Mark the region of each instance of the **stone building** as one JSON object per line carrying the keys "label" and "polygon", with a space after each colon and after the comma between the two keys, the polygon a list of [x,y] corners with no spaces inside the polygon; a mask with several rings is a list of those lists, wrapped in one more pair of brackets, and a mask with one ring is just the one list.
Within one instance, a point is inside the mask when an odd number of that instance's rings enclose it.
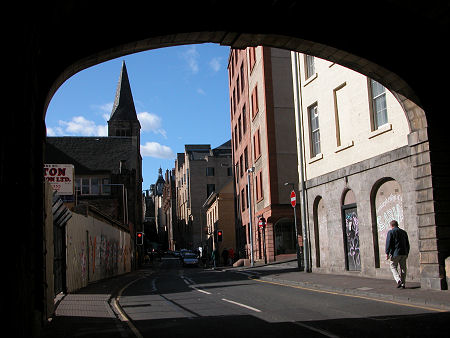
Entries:
{"label": "stone building", "polygon": [[163,189],[162,212],[164,219],[166,229],[167,237],[167,246],[169,250],[175,250],[177,246],[179,235],[178,229],[176,225],[176,195],[175,172],[175,168],[170,170],[166,170],[165,175],[165,183]]}
{"label": "stone building", "polygon": [[124,224],[130,231],[132,240],[136,231],[141,231],[143,222],[142,179],[142,159],[140,153],[140,124],[137,117],[125,63],[123,62],[112,111],[108,124],[108,137],[46,137],[45,163],[73,164],[75,175],[75,197],[72,204],[75,209],[84,204],[92,205],[106,215]]}
{"label": "stone building", "polygon": [[303,156],[304,172],[307,201],[307,217],[312,270],[329,273],[348,273],[381,278],[392,278],[384,252],[386,235],[389,228],[389,222],[394,219],[408,232],[411,248],[408,263],[408,280],[420,280],[419,249],[415,186],[412,155],[408,143],[409,125],[403,109],[395,93],[391,92],[375,81],[337,64],[307,55],[293,53],[294,68],[298,77],[294,82],[295,88],[297,120],[303,147],[299,148]]}
{"label": "stone building", "polygon": [[185,153],[177,153],[177,158],[175,162],[175,177],[177,196],[176,212],[177,218],[177,227],[179,230],[182,243],[179,244],[188,249],[198,248],[206,243],[206,221],[204,209],[202,207],[206,199],[214,192],[221,188],[229,179],[232,175],[231,158],[231,142],[229,141],[216,148],[212,149],[210,145],[185,145]]}
{"label": "stone building", "polygon": [[[271,262],[296,253],[295,234],[293,209],[290,204],[290,191],[285,182],[298,182],[294,106],[292,90],[290,51],[259,46],[241,50],[231,49],[228,65],[232,139],[233,143],[233,162],[235,170],[235,187],[237,203],[237,243],[239,256],[250,257],[250,233],[252,233],[254,256],[256,260],[262,260],[264,256],[264,247],[263,238],[265,237],[266,257]],[[257,225],[260,216],[268,220],[264,235]],[[252,214],[249,218],[250,203]],[[250,202],[248,192],[250,188]]]}
{"label": "stone building", "polygon": [[[233,180],[230,176],[229,182],[218,191],[211,194],[206,200],[203,206],[206,213],[207,237],[207,243],[205,253],[208,258],[213,250],[217,249],[221,256],[224,250],[236,252],[235,210],[235,197],[233,184],[234,184]],[[218,239],[218,232],[221,231],[221,239]]]}

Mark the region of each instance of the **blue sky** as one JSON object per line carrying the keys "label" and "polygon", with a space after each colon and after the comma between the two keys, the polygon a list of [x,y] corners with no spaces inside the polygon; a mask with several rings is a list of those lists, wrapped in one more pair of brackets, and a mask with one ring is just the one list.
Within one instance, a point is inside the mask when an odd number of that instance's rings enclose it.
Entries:
{"label": "blue sky", "polygon": [[107,136],[107,122],[111,112],[122,63],[125,59],[137,114],[141,124],[141,153],[143,160],[143,189],[147,189],[156,181],[159,167],[164,170],[173,168],[176,152],[184,152],[184,144],[210,144],[215,148],[231,138],[227,64],[229,48],[215,44],[199,44],[164,48],[125,56],[95,66],[75,74],[60,87],[50,102],[46,115],[47,136]]}

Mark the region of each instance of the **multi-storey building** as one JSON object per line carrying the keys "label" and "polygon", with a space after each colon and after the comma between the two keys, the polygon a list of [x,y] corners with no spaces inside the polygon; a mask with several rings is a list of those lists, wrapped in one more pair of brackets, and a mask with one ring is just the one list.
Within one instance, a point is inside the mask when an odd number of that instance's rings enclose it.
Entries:
{"label": "multi-storey building", "polygon": [[[296,253],[294,218],[293,210],[290,204],[290,191],[285,182],[298,182],[295,126],[290,53],[284,50],[258,46],[240,50],[231,50],[228,64],[230,96],[231,105],[230,110],[233,156],[233,162],[235,170],[235,185],[237,205],[237,241],[239,257],[250,255],[250,233],[252,233],[254,259],[263,259],[264,237],[265,237],[266,256],[269,261],[273,261],[283,255]],[[267,222],[264,236],[257,226],[259,217],[264,217]]]}
{"label": "multi-storey building", "polygon": [[175,162],[175,178],[177,194],[177,225],[180,235],[181,245],[189,249],[197,248],[205,245],[207,238],[207,233],[205,211],[202,206],[209,195],[221,188],[229,179],[232,175],[231,158],[231,142],[229,141],[216,148],[212,149],[210,145],[185,145],[185,153],[177,153],[177,158]]}
{"label": "multi-storey building", "polygon": [[177,245],[178,235],[177,227],[173,225],[176,223],[176,196],[175,173],[175,168],[170,170],[166,170],[165,175],[165,182],[163,190],[162,209],[164,220],[165,226],[165,230],[167,234],[167,245],[169,250],[175,250]]}
{"label": "multi-storey building", "polygon": [[[203,206],[206,213],[207,235],[207,249],[205,253],[208,258],[211,251],[216,250],[222,258],[224,250],[234,254],[230,261],[233,261],[236,244],[235,238],[236,234],[235,227],[235,204],[234,183],[232,177],[229,177],[229,182],[218,191],[213,193],[208,197]],[[222,262],[226,264],[229,262]]]}
{"label": "multi-storey building", "polygon": [[311,264],[314,271],[345,273],[349,271],[367,276],[392,278],[384,252],[386,235],[389,228],[389,222],[394,219],[408,232],[411,248],[408,263],[408,280],[420,278],[416,199],[412,156],[408,143],[409,125],[404,111],[396,96],[380,84],[360,74],[336,64],[304,54],[293,53],[296,112],[302,146],[299,154],[304,158],[304,172],[307,201],[309,240],[311,247]]}

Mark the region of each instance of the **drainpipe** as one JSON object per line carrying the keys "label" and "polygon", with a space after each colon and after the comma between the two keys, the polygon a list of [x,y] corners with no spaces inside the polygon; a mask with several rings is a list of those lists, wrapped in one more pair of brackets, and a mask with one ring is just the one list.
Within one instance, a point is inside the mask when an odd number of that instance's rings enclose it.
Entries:
{"label": "drainpipe", "polygon": [[299,188],[300,192],[301,220],[303,237],[304,265],[306,272],[311,272],[311,269],[309,255],[309,238],[307,228],[306,197],[306,191],[305,182],[303,140],[302,136],[303,132],[302,120],[302,116],[301,85],[299,71],[299,63],[298,61],[299,53],[292,51],[291,54],[291,59],[293,78],[294,104],[295,110],[296,131],[297,141],[298,169],[300,180]]}

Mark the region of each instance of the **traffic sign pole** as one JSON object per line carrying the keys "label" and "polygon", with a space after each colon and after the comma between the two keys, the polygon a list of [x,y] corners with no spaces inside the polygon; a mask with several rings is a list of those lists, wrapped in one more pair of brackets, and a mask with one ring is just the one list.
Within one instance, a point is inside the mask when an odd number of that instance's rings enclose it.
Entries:
{"label": "traffic sign pole", "polygon": [[302,265],[301,260],[300,248],[298,238],[297,220],[296,213],[296,194],[293,186],[293,189],[290,195],[291,201],[291,206],[293,207],[294,215],[294,224],[296,240],[296,246],[297,262],[298,268],[301,270]]}

